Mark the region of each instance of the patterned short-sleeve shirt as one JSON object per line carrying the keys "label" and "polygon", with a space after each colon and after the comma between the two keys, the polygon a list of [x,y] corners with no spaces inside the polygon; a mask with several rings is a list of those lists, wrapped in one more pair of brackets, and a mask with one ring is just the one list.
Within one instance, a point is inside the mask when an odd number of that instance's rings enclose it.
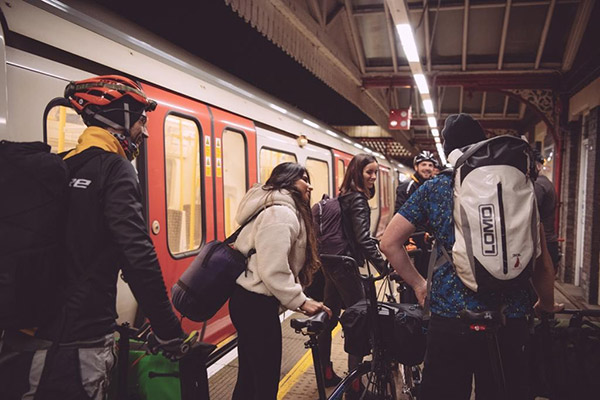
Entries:
{"label": "patterned short-sleeve shirt", "polygon": [[[516,318],[523,317],[531,312],[532,304],[527,289],[515,289],[502,295],[493,293],[484,294],[475,292],[466,287],[456,273],[452,265],[448,261],[435,271],[432,281],[431,298],[431,312],[444,317],[456,318],[461,310],[466,309],[477,312],[487,310],[498,310],[502,305],[506,305],[505,314],[510,318]],[[450,176],[446,174],[441,174],[421,185],[411,196],[398,212],[415,226],[428,222],[433,234],[440,243],[450,252],[455,241],[453,216],[452,181]]]}

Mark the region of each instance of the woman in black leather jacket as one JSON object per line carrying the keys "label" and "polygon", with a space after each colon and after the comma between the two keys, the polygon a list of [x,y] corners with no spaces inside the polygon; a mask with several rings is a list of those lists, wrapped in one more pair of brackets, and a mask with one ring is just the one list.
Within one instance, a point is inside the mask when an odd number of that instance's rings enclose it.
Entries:
{"label": "woman in black leather jacket", "polygon": [[375,183],[378,172],[378,164],[375,157],[367,154],[362,153],[356,155],[351,161],[340,189],[339,201],[342,212],[342,220],[345,233],[350,243],[350,254],[357,262],[359,266],[368,261],[373,264],[378,271],[383,270],[385,263],[377,247],[376,242],[372,239],[370,230],[371,220],[371,212],[368,200],[375,196]]}
{"label": "woman in black leather jacket", "polygon": [[[339,201],[341,210],[343,230],[348,243],[346,255],[353,257],[360,267],[367,260],[374,265],[377,270],[383,270],[385,263],[370,232],[371,218],[371,212],[368,202],[375,194],[375,183],[378,172],[378,164],[374,156],[362,153],[354,156],[349,165],[340,189]],[[331,331],[337,324],[341,309],[349,307],[365,297],[361,284],[356,275],[342,265],[326,265],[324,260],[322,269],[325,277],[325,283],[324,304],[330,308],[333,314],[328,329],[324,330],[319,337],[319,351],[325,377],[326,386],[335,386],[341,379],[334,373],[330,359],[331,345]],[[350,370],[361,361],[358,357],[349,355],[348,364]]]}

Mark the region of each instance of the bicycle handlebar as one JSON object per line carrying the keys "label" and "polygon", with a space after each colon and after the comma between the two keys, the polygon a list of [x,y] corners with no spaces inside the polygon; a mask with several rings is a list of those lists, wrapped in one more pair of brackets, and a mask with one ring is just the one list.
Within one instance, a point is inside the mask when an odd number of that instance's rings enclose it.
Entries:
{"label": "bicycle handlebar", "polygon": [[355,259],[352,257],[344,255],[340,255],[320,254],[320,259],[330,261],[347,263],[352,268],[356,271],[360,279],[367,282],[375,282],[384,279],[390,272],[389,262],[385,262],[385,269],[382,271],[378,271],[380,272],[379,276],[373,276],[372,274],[366,275],[360,274],[359,267]]}

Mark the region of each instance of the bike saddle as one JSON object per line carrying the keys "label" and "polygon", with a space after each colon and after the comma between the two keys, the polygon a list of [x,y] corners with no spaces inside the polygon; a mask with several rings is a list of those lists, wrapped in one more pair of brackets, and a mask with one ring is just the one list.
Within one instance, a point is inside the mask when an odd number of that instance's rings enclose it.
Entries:
{"label": "bike saddle", "polygon": [[306,318],[291,319],[290,324],[293,329],[297,332],[301,332],[305,328],[307,334],[319,334],[324,328],[329,319],[327,314],[325,311],[321,311],[313,316]]}
{"label": "bike saddle", "polygon": [[480,323],[494,325],[503,325],[504,323],[505,317],[503,313],[499,311],[491,311],[487,310],[479,312],[475,312],[470,310],[465,309],[460,311],[459,315],[462,320],[473,323]]}

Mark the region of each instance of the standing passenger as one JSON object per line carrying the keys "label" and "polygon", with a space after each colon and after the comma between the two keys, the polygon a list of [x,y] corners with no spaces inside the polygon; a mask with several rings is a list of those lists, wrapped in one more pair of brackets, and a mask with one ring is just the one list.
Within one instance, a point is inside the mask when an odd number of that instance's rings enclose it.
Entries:
{"label": "standing passenger", "polygon": [[[529,337],[527,317],[532,307],[527,289],[514,288],[503,293],[484,293],[471,291],[461,280],[450,262],[446,262],[433,272],[430,296],[431,317],[428,328],[426,353],[420,399],[427,400],[447,399],[452,400],[467,400],[471,398],[473,379],[477,399],[496,400],[499,396],[492,371],[493,367],[485,337],[474,332],[459,316],[462,309],[476,312],[499,309],[501,305],[505,306],[506,324],[498,330],[499,349],[502,359],[509,399],[528,399],[528,358],[525,350]],[[427,182],[418,189],[392,219],[383,236],[381,244],[382,250],[398,273],[414,290],[420,304],[423,305],[427,294],[427,282],[411,264],[403,244],[419,224],[429,220],[435,239],[450,252],[455,242],[453,212],[452,175],[442,173],[435,180]],[[486,139],[483,129],[470,115],[460,114],[447,117],[443,131],[444,151],[447,156],[454,150]],[[554,312],[560,310],[561,306],[554,303],[553,274],[545,244],[543,244],[541,255],[536,261],[532,277],[532,282],[539,297],[534,306],[536,311]],[[541,238],[544,232],[540,229]]]}
{"label": "standing passenger", "polygon": [[156,103],[146,97],[139,84],[125,77],[110,75],[70,83],[65,90],[65,95],[87,126],[79,138],[77,146],[64,157],[71,172],[71,182],[68,192],[68,212],[66,224],[66,253],[64,305],[56,317],[37,329],[34,337],[21,332],[4,332],[2,353],[18,354],[14,364],[0,365],[0,399],[89,399],[100,400],[106,398],[111,370],[115,363],[114,346],[117,282],[121,270],[150,323],[159,346],[168,356],[181,357],[180,347],[186,339],[169,301],[155,250],[147,231],[138,177],[131,161],[139,154],[139,146],[148,135],[146,113],[155,109]]}
{"label": "standing passenger", "polygon": [[[349,165],[340,189],[339,201],[341,210],[344,233],[349,243],[347,255],[353,257],[357,262],[359,266],[368,261],[372,263],[378,271],[382,271],[385,265],[384,261],[371,234],[370,228],[371,222],[371,211],[367,201],[375,196],[375,184],[378,172],[378,164],[374,156],[362,153],[354,156]],[[325,278],[325,291],[324,304],[332,309],[332,317],[328,329],[324,330],[319,337],[319,351],[327,386],[333,386],[338,383],[340,379],[333,371],[330,359],[331,351],[331,332],[337,324],[341,309],[346,308],[354,304],[365,296],[361,284],[354,271],[350,271],[342,265],[333,265],[329,263],[323,267]],[[350,370],[361,361],[358,357],[349,355],[348,365]]]}
{"label": "standing passenger", "polygon": [[233,400],[275,400],[277,396],[282,354],[282,336],[279,318],[279,305],[291,310],[298,309],[310,315],[322,310],[332,312],[323,304],[307,298],[303,292],[303,286],[310,284],[313,273],[320,267],[310,207],[310,194],[312,190],[307,170],[299,164],[287,162],[276,166],[264,186],[256,185],[247,192],[240,204],[236,218],[237,223],[241,225],[258,211],[264,210],[241,231],[235,243],[236,248],[244,254],[248,254],[252,248],[257,251],[249,258],[247,270],[239,277],[229,303],[231,319],[238,333],[238,348],[239,366],[237,382],[233,394]]}

